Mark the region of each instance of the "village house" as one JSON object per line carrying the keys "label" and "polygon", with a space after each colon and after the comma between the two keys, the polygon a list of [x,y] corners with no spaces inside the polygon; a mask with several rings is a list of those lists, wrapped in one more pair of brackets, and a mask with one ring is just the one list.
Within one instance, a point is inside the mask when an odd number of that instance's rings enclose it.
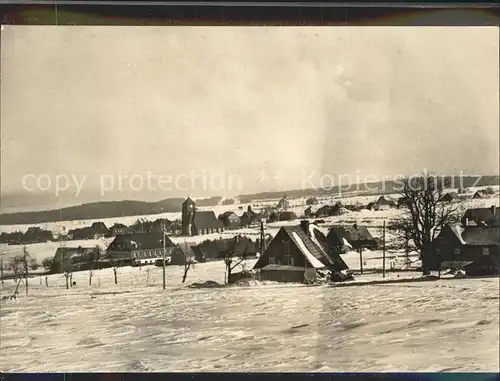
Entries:
{"label": "village house", "polygon": [[52,261],[51,272],[54,274],[58,273],[71,272],[94,269],[98,267],[97,261],[99,260],[99,253],[96,247],[83,247],[60,247],[57,249]]}
{"label": "village house", "polygon": [[246,227],[259,223],[261,219],[266,219],[267,216],[263,213],[262,212],[258,213],[257,213],[253,211],[251,206],[249,205],[246,212],[244,212],[240,218],[240,224],[242,227]]}
{"label": "village house", "polygon": [[483,190],[478,190],[473,194],[472,198],[475,199],[482,199],[487,198],[490,196]]}
{"label": "village house", "polygon": [[172,265],[183,265],[187,263],[195,261],[195,253],[193,249],[197,244],[193,242],[186,242],[177,245],[172,251],[170,263]]}
{"label": "village house", "polygon": [[212,240],[207,240],[202,242],[195,248],[193,250],[195,254],[195,258],[197,262],[205,262],[209,261],[222,260],[224,252],[230,249],[234,250],[234,256],[237,257],[245,256],[247,258],[252,258],[256,257],[258,250],[258,246],[250,238],[243,236],[239,236],[235,245],[232,238]]}
{"label": "village house", "polygon": [[357,203],[349,205],[349,204],[344,206],[345,211],[351,211],[358,212],[364,209],[364,205],[359,202],[357,202]]}
{"label": "village house", "polygon": [[304,211],[304,214],[305,218],[314,218],[315,214],[312,210],[312,206],[308,206]]}
{"label": "village house", "polygon": [[306,220],[302,220],[299,226],[292,226],[282,227],[254,266],[253,270],[260,270],[260,276],[262,280],[268,280],[284,282],[297,282],[314,281],[317,270],[324,269],[329,269],[335,272],[339,272],[348,269],[348,267],[338,254],[334,253],[329,246],[326,237],[316,225],[310,223]]}
{"label": "village house", "polygon": [[282,211],[278,213],[278,221],[288,221],[292,220],[297,219],[297,215],[294,212],[290,211]]}
{"label": "village house", "polygon": [[121,234],[125,234],[130,233],[132,232],[130,228],[127,226],[123,224],[119,223],[116,223],[109,228],[108,237],[113,237]]}
{"label": "village house", "polygon": [[355,224],[351,226],[335,226],[331,228],[327,236],[328,241],[335,252],[339,253],[347,249],[359,250],[360,249],[367,248],[372,250],[377,248],[377,241],[372,236],[367,228],[367,227]]}
{"label": "village house", "polygon": [[334,205],[325,205],[319,208],[315,213],[316,218],[321,218],[333,216],[338,216],[343,214],[344,213],[342,205],[338,203]]}
{"label": "village house", "polygon": [[108,228],[106,226],[103,222],[94,222],[91,226],[90,228],[92,229],[94,239],[102,238],[106,236],[109,232]]}
{"label": "village house", "polygon": [[383,195],[382,195],[374,202],[368,204],[367,209],[372,210],[377,210],[375,211],[382,210],[388,210],[388,209],[396,207],[396,205],[392,199],[387,198]]}
{"label": "village house", "polygon": [[435,260],[432,266],[432,270],[436,271],[446,269],[463,269],[469,275],[488,275],[499,274],[500,264],[500,227],[476,226],[463,226],[459,224],[444,227],[433,243],[435,251]]}
{"label": "village house", "polygon": [[221,214],[218,218],[222,223],[226,229],[236,229],[240,228],[241,222],[241,220],[239,216],[235,213],[231,211],[227,211],[227,212]]}
{"label": "village house", "polygon": [[280,199],[276,205],[276,209],[281,210],[286,210],[290,207],[290,203],[287,199],[285,195],[284,197]]}
{"label": "village house", "polygon": [[54,237],[52,231],[48,230],[41,229],[40,227],[35,226],[29,227],[25,233],[20,233],[19,235],[15,232],[11,235],[11,239],[15,237],[19,237],[19,242],[14,242],[14,244],[18,243],[19,244],[26,244],[39,243],[46,242],[54,240]]}
{"label": "village house", "polygon": [[453,192],[449,192],[445,194],[441,196],[442,197],[438,200],[441,202],[446,202],[448,203],[453,202],[459,200],[459,197],[457,193]]}
{"label": "village house", "polygon": [[315,197],[311,197],[306,200],[306,205],[317,205],[319,202],[317,198]]}
{"label": "village house", "polygon": [[172,251],[175,246],[168,236],[160,232],[150,232],[148,233],[134,233],[116,236],[107,249],[107,258],[112,263],[120,265],[134,265],[153,264],[158,260],[162,260],[163,256],[163,239],[165,239],[165,256],[168,260],[171,255]]}
{"label": "village house", "polygon": [[67,235],[69,239],[76,240],[82,240],[97,239],[109,236],[109,230],[103,222],[94,222],[91,226],[87,226],[82,228],[78,228],[69,230]]}
{"label": "village house", "polygon": [[87,226],[87,227],[72,229],[68,231],[68,237],[73,240],[82,240],[95,239],[95,235],[94,231],[91,227]]}
{"label": "village house", "polygon": [[244,212],[240,218],[240,226],[242,227],[246,227],[250,226],[255,223],[258,222],[258,215],[254,212],[250,210],[251,211],[248,211]]}
{"label": "village house", "polygon": [[500,226],[500,209],[494,205],[489,208],[475,208],[467,209],[462,218],[461,217],[461,222],[463,226],[477,225],[496,226]]}
{"label": "village house", "polygon": [[192,236],[216,233],[221,233],[224,229],[223,225],[216,217],[214,211],[201,211],[197,210],[195,202],[189,197],[182,203],[182,236]]}
{"label": "village house", "polygon": [[408,206],[408,197],[404,196],[400,197],[399,196],[397,203],[397,208],[399,209],[404,208]]}

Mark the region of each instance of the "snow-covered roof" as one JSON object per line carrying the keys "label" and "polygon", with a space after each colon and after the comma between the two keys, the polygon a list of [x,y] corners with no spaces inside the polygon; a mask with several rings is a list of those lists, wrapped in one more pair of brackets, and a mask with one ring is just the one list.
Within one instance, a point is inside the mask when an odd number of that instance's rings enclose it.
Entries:
{"label": "snow-covered roof", "polygon": [[316,244],[321,251],[323,255],[327,258],[329,257],[328,253],[326,252],[324,248],[321,244],[316,237],[315,232],[315,230],[317,230],[323,234],[325,234],[325,233],[322,229],[317,226],[313,224],[309,224],[310,237],[312,241]]}
{"label": "snow-covered roof", "polygon": [[302,240],[296,232],[292,232],[293,237],[300,249],[306,257],[308,261],[314,269],[315,268],[323,268],[326,266],[322,263],[316,258],[313,255],[308,249]]}
{"label": "snow-covered roof", "polygon": [[464,231],[463,227],[459,224],[457,224],[450,226],[450,227],[452,231],[458,239],[459,240],[461,244],[466,245],[466,243],[462,236],[463,231]]}
{"label": "snow-covered roof", "polygon": [[348,239],[342,238],[343,242],[344,245],[350,248],[352,248],[352,245],[346,240]]}

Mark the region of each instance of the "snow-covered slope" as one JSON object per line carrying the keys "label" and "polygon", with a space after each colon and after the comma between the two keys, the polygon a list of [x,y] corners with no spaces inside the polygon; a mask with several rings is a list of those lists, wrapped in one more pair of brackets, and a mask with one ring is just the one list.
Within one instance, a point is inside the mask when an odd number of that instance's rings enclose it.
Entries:
{"label": "snow-covered slope", "polygon": [[[16,301],[1,301],[1,371],[100,371],[104,372],[179,371],[244,371],[484,371],[497,372],[499,365],[499,324],[498,279],[466,279],[431,282],[333,288],[327,286],[273,285],[208,289],[192,289],[181,286],[182,267],[167,267],[167,291],[161,290],[161,268],[150,267],[141,269],[123,268],[118,270],[118,285],[114,285],[112,270],[95,272],[92,287],[88,287],[88,272],[75,273],[76,286],[66,291],[62,274],[50,276],[48,288],[32,279],[30,296],[21,293]],[[188,275],[188,282],[211,280],[222,282],[224,275],[224,263],[198,264]],[[12,289],[12,281],[6,281],[4,288]]]}

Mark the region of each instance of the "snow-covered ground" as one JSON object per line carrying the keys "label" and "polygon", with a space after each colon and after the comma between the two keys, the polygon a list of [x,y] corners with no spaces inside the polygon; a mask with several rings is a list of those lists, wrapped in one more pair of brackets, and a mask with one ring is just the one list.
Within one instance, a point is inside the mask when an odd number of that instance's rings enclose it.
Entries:
{"label": "snow-covered ground", "polygon": [[[186,285],[181,284],[183,268],[177,265],[167,267],[167,290],[163,292],[161,267],[118,268],[118,285],[114,285],[112,269],[95,271],[92,286],[88,286],[88,272],[73,273],[75,287],[65,290],[65,278],[61,274],[48,276],[49,288],[43,279],[30,278],[30,292],[27,297],[22,288],[17,300],[1,302],[1,345],[0,370],[4,372],[21,371],[138,371],[398,371],[498,371],[499,367],[499,278],[443,280],[428,282],[341,287],[268,284],[209,289],[193,289],[185,286],[190,283],[212,280],[222,283],[224,279],[224,265],[221,261],[196,265],[188,274]],[[1,295],[9,295],[15,285],[10,279],[3,286]],[[372,274],[369,279],[381,279],[381,275]]]}

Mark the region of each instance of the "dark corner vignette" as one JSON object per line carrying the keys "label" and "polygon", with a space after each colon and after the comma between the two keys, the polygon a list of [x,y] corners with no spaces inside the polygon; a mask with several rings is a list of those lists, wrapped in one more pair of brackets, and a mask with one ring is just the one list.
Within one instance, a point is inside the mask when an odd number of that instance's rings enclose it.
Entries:
{"label": "dark corner vignette", "polygon": [[18,3],[14,1],[0,5],[2,24],[26,25],[217,25],[352,25],[421,26],[498,26],[500,11],[496,2],[471,1],[466,3],[454,2],[360,2],[356,3],[338,2],[272,2],[268,1],[240,2],[236,1],[216,2],[201,1],[192,3],[179,1],[172,4],[153,1],[149,4],[138,2],[106,1],[102,2],[38,1]]}

